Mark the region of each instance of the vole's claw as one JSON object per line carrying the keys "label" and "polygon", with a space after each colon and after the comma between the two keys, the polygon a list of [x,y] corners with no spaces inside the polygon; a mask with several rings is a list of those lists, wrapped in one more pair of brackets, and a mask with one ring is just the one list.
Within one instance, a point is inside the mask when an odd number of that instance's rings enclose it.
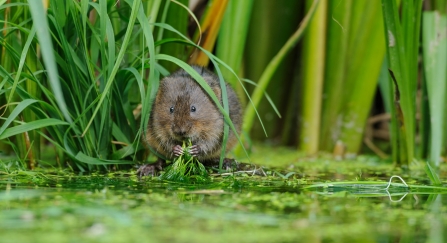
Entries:
{"label": "vole's claw", "polygon": [[179,145],[175,145],[173,148],[173,152],[174,156],[178,157],[182,155],[184,151],[183,152],[183,148]]}
{"label": "vole's claw", "polygon": [[136,173],[138,176],[140,178],[144,176],[155,176],[159,173],[158,172],[162,170],[166,163],[164,160],[160,159],[158,159],[155,163],[149,164],[144,164],[140,166],[136,172]]}
{"label": "vole's claw", "polygon": [[201,149],[198,145],[194,145],[192,146],[191,146],[189,151],[192,156],[198,156],[200,154],[201,150]]}
{"label": "vole's claw", "polygon": [[143,164],[145,165],[140,166],[137,171],[136,173],[138,176],[140,178],[144,176],[150,176],[148,175],[155,176],[157,174],[158,168],[156,166],[147,164]]}

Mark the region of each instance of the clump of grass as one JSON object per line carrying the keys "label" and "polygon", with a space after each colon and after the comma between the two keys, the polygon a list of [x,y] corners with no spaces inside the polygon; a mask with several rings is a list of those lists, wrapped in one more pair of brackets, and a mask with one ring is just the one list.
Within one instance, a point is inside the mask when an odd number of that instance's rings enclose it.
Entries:
{"label": "clump of grass", "polygon": [[159,177],[163,180],[175,181],[180,182],[189,182],[193,181],[198,182],[207,182],[209,179],[209,175],[203,164],[195,157],[190,154],[190,151],[192,144],[190,140],[186,142],[184,140],[182,146],[184,153],[180,156],[175,159],[171,165],[166,168],[165,172]]}

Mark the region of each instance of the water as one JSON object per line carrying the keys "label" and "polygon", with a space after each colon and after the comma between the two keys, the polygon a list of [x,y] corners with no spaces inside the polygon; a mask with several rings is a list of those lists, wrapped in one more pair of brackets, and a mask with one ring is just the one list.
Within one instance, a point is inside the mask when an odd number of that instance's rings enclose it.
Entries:
{"label": "water", "polygon": [[442,242],[447,241],[447,192],[441,188],[426,188],[419,185],[429,184],[422,170],[416,169],[400,174],[412,188],[406,188],[394,180],[395,184],[388,190],[384,190],[384,183],[396,172],[390,165],[370,166],[364,163],[314,163],[308,162],[292,168],[297,173],[286,179],[279,177],[238,176],[228,178],[214,177],[212,183],[204,185],[169,183],[149,178],[140,180],[130,172],[86,175],[75,175],[66,172],[0,173],[0,242]]}

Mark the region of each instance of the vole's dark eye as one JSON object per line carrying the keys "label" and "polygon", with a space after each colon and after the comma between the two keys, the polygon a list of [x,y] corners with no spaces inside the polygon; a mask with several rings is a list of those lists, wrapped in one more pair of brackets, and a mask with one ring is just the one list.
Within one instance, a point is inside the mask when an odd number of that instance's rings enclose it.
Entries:
{"label": "vole's dark eye", "polygon": [[174,111],[174,107],[170,107],[170,113],[173,113]]}
{"label": "vole's dark eye", "polygon": [[191,112],[195,112],[196,110],[195,106],[191,106]]}

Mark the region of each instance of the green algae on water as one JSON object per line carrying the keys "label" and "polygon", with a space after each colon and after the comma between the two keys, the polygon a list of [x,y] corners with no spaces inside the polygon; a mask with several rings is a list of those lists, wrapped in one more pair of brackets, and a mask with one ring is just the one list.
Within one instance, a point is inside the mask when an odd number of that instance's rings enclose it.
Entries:
{"label": "green algae on water", "polygon": [[192,145],[191,141],[189,139],[187,147],[184,140],[182,146],[183,150],[183,154],[175,159],[172,164],[167,167],[164,173],[159,177],[163,180],[166,180],[180,182],[208,182],[210,178],[208,173],[206,169],[202,163],[195,157],[190,154],[190,149]]}

